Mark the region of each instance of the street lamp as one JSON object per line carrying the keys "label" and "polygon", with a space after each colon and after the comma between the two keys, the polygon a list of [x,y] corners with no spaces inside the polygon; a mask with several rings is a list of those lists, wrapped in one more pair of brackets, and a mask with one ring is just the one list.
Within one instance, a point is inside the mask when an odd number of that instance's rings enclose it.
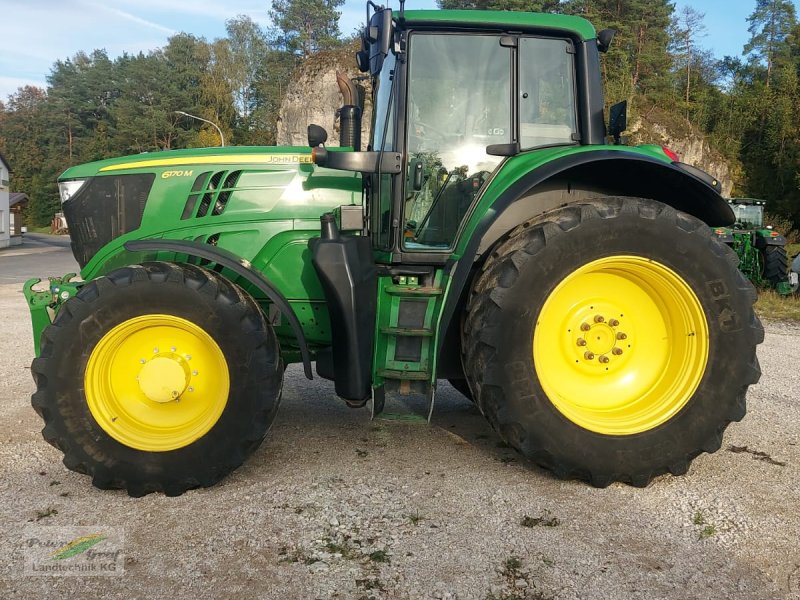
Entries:
{"label": "street lamp", "polygon": [[183,111],[172,111],[176,114],[182,115],[188,117],[207,123],[211,125],[216,129],[219,134],[221,143],[220,142],[220,146],[224,147],[225,146],[223,133],[219,126],[215,123],[209,120],[187,113]]}

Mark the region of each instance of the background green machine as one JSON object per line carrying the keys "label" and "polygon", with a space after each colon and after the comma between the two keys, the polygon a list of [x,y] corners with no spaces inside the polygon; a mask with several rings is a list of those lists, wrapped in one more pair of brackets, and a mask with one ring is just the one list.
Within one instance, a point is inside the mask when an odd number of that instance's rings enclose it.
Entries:
{"label": "background green machine", "polygon": [[370,3],[356,65],[372,79],[373,122],[365,150],[361,140],[362,90],[341,78],[340,147],[325,146],[327,132],[309,125],[309,147],[225,147],[150,153],[74,166],[60,176],[59,187],[82,282],[54,277],[47,291],[25,284],[38,350],[31,369],[38,386],[31,403],[44,422],[43,437],[63,452],[66,467],[90,475],[98,488],[124,488],[134,497],[156,491],[171,495],[216,483],[260,446],[278,409],[287,363],[301,363],[305,376],[327,378],[347,405],[379,414],[385,404],[415,393],[427,399],[430,416],[441,380],[448,380],[475,404],[506,442],[559,477],[584,479],[601,488],[617,480],[642,487],[660,473],[684,474],[698,454],[718,450],[725,426],[745,416],[745,390],[761,376],[754,352],[764,333],[752,309],[754,288],[737,270],[735,254],[709,231],[735,221],[717,180],[657,145],[621,146],[626,120],[625,104],[614,105],[605,121],[600,59],[614,37],[578,17],[513,12],[393,10]]}
{"label": "background green machine", "polygon": [[729,200],[735,214],[736,220],[732,227],[714,228],[715,235],[723,242],[733,248],[740,260],[739,268],[756,287],[766,287],[775,289],[779,294],[788,295],[794,291],[789,279],[789,263],[786,250],[787,239],[764,221],[765,201],[747,198],[734,198]]}

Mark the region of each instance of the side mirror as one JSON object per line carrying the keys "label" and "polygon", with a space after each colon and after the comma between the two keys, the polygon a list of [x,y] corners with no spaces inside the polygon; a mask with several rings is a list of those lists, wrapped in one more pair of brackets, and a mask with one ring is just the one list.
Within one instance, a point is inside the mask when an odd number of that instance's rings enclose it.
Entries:
{"label": "side mirror", "polygon": [[392,20],[392,9],[381,7],[377,8],[370,18],[364,33],[364,39],[367,41],[369,49],[369,70],[371,75],[376,75],[381,71],[385,56],[389,53],[394,35],[394,30]]}
{"label": "side mirror", "polygon": [[614,143],[618,145],[621,144],[621,135],[627,128],[627,101],[623,101],[611,106],[609,113],[609,135],[613,137]]}
{"label": "side mirror", "polygon": [[424,162],[418,158],[414,158],[409,161],[409,166],[406,187],[407,191],[412,191],[416,192],[422,190],[423,184],[423,180]]}
{"label": "side mirror", "polygon": [[307,129],[308,145],[313,148],[322,145],[327,141],[328,135],[326,130],[321,126],[314,124],[310,124]]}
{"label": "side mirror", "polygon": [[604,29],[597,34],[597,42],[598,48],[601,53],[606,53],[609,49],[617,30],[612,29]]}
{"label": "side mirror", "polygon": [[365,72],[369,71],[369,55],[368,51],[362,49],[356,53],[356,60],[357,66],[360,72]]}

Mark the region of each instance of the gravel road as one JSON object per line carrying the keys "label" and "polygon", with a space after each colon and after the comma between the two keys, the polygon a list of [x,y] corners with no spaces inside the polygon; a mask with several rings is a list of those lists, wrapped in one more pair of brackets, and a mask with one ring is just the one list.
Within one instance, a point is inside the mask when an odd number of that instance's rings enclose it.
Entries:
{"label": "gravel road", "polygon": [[[730,426],[719,453],[698,457],[686,477],[660,477],[644,490],[616,484],[599,491],[579,482],[561,482],[504,447],[471,404],[443,382],[432,424],[394,419],[370,420],[366,409],[352,410],[335,398],[331,382],[305,380],[299,367],[289,367],[281,410],[265,443],[243,467],[214,488],[192,491],[175,499],[156,494],[133,500],[123,492],[96,490],[87,478],[64,469],[59,452],[42,441],[40,420],[30,407],[32,344],[28,314],[18,283],[0,285],[0,594],[5,598],[261,597],[270,598],[714,598],[800,598],[800,340],[800,327],[768,322],[765,342],[758,350],[764,376],[749,394],[749,413],[743,422]],[[23,576],[26,531],[44,525],[114,527],[124,530],[124,572],[111,577]],[[41,253],[42,271],[61,251]],[[0,253],[0,271],[9,265]],[[422,414],[423,405],[409,407]]]}

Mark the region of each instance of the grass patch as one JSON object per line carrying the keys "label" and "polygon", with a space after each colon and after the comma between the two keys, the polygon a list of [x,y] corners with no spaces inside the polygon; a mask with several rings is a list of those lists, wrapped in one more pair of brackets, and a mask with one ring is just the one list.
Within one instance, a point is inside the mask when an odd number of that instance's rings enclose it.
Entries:
{"label": "grass patch", "polygon": [[305,554],[301,549],[296,547],[291,549],[286,546],[281,546],[278,551],[278,563],[297,563],[301,562],[307,564],[310,559]]}
{"label": "grass patch", "polygon": [[522,563],[519,557],[512,555],[505,560],[503,566],[503,574],[509,577],[515,578],[519,575],[519,571],[522,566]]}
{"label": "grass patch", "polygon": [[700,511],[696,511],[693,517],[693,524],[703,528],[699,530],[698,538],[701,540],[708,538],[714,535],[718,532],[716,525],[707,522],[704,516]]}
{"label": "grass patch", "polygon": [[381,563],[390,563],[390,558],[387,551],[384,549],[380,549],[382,550],[377,550],[369,554],[369,558],[372,562]]}
{"label": "grass patch", "polygon": [[37,522],[41,520],[58,514],[58,512],[54,507],[49,507],[44,510],[40,510],[36,511],[35,521]]}
{"label": "grass patch", "polygon": [[419,511],[415,511],[413,514],[407,515],[407,517],[412,524],[416,526],[417,525],[425,518],[424,516],[420,515]]}
{"label": "grass patch", "polygon": [[705,539],[714,535],[717,533],[717,529],[715,525],[711,524],[708,524],[701,530],[699,535],[699,539]]}
{"label": "grass patch", "polygon": [[51,234],[51,228],[49,225],[43,226],[33,226],[27,225],[27,233]]}
{"label": "grass patch", "polygon": [[340,554],[344,559],[353,560],[359,558],[361,555],[359,549],[352,544],[348,538],[346,538],[340,542],[326,537],[324,547],[330,554]]}
{"label": "grass patch", "polygon": [[787,255],[790,260],[795,256],[800,253],[800,242],[795,244],[787,244],[786,249]]}
{"label": "grass patch", "polygon": [[755,305],[755,309],[759,317],[770,320],[791,321],[800,321],[800,295],[786,296],[779,295],[773,290],[759,290],[758,299]]}

